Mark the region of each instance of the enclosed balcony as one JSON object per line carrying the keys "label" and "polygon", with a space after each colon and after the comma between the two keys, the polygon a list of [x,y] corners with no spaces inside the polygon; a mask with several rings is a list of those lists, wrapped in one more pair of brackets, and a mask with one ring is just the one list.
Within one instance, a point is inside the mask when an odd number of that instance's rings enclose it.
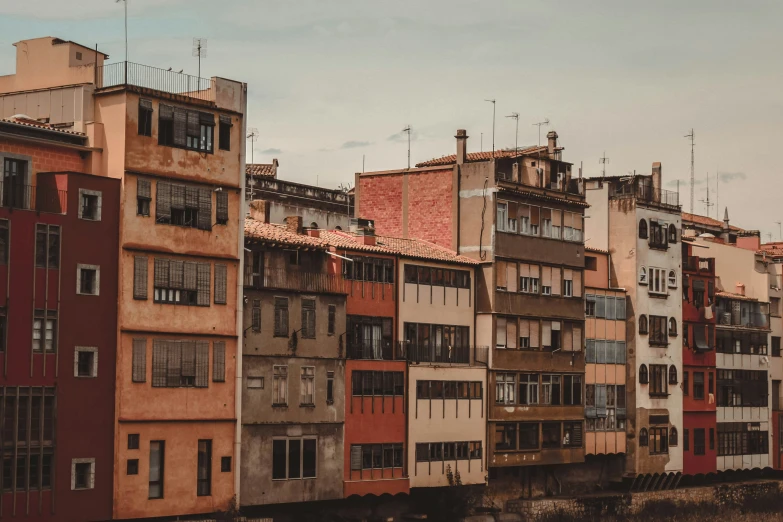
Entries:
{"label": "enclosed balcony", "polygon": [[627,198],[634,199],[639,203],[662,208],[674,210],[680,210],[679,198],[679,194],[675,192],[653,187],[648,177],[642,177],[634,178],[630,177],[619,182],[610,184],[609,195],[610,199],[623,199]]}
{"label": "enclosed balcony", "polygon": [[488,347],[469,346],[465,345],[459,346],[453,346],[413,343],[403,341],[398,343],[398,352],[408,361],[415,364],[426,363],[460,364],[467,365],[487,365],[489,349]]}
{"label": "enclosed balcony", "polygon": [[312,272],[289,269],[265,268],[257,272],[251,269],[246,271],[244,278],[244,287],[256,290],[283,290],[318,293],[334,293],[343,294],[347,293],[345,282],[341,277],[323,272]]}
{"label": "enclosed balcony", "polygon": [[731,294],[724,292],[719,292],[717,295],[717,304],[716,308],[717,322],[718,326],[728,327],[726,326],[765,330],[770,330],[770,316],[769,303],[763,303],[751,298],[746,297],[738,294]]}

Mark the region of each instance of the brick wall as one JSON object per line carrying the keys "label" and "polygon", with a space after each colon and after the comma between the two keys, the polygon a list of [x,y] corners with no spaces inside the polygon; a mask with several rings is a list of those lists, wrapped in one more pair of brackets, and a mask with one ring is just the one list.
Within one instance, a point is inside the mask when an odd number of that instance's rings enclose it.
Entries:
{"label": "brick wall", "polygon": [[449,169],[444,171],[436,171],[409,175],[408,186],[408,229],[409,237],[427,240],[449,249],[453,248],[452,241],[452,184],[453,170]]}
{"label": "brick wall", "polygon": [[360,196],[358,217],[375,220],[376,234],[403,237],[403,226],[402,219],[403,211],[402,202],[403,174],[396,175],[360,177],[360,183],[359,192]]}
{"label": "brick wall", "polygon": [[0,138],[0,151],[15,154],[30,156],[33,158],[33,172],[64,171],[86,172],[86,161],[82,159],[79,152],[71,149],[57,147],[50,144],[32,144],[10,139]]}

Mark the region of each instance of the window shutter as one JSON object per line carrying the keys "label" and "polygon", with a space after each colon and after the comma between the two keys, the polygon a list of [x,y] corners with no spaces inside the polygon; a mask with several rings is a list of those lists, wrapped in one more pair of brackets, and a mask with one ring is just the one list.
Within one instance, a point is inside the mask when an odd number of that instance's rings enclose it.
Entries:
{"label": "window shutter", "polygon": [[512,349],[517,349],[517,323],[516,318],[509,318],[506,323],[507,333],[507,348]]}
{"label": "window shutter", "polygon": [[167,348],[167,358],[166,379],[168,387],[179,387],[181,383],[182,367],[182,343],[178,341],[165,341]]}
{"label": "window shutter", "polygon": [[209,375],[209,341],[196,341],[196,366],[195,387],[208,387]]}
{"label": "window shutter", "polygon": [[551,322],[546,321],[543,323],[542,336],[542,342],[543,346],[547,347],[551,347]]}
{"label": "window shutter", "polygon": [[225,349],[226,343],[223,341],[215,341],[213,344],[213,382],[225,382]]}
{"label": "window shutter", "polygon": [[189,208],[198,208],[199,188],[197,187],[185,187],[185,206]]}
{"label": "window shutter", "polygon": [[210,113],[200,112],[199,115],[199,119],[200,123],[208,125],[213,126],[215,125],[215,121],[214,114]]}
{"label": "window shutter", "polygon": [[626,319],[626,302],[625,297],[621,296],[616,298],[615,302],[616,306],[616,319],[621,320]]}
{"label": "window shutter", "polygon": [[224,190],[216,193],[216,222],[223,224],[227,223],[229,218],[228,213],[228,193]]}
{"label": "window shutter", "polygon": [[165,340],[153,340],[153,358],[152,381],[152,387],[165,387],[167,384],[167,375],[166,370],[168,357],[167,352],[168,345]]}
{"label": "window shutter", "polygon": [[167,288],[169,287],[169,259],[155,258],[154,261],[154,287]]}
{"label": "window shutter", "polygon": [[536,320],[530,320],[530,348],[539,348],[539,322]]}
{"label": "window shutter", "polygon": [[172,106],[164,104],[159,104],[159,118],[162,120],[172,120],[174,116],[174,111]]}
{"label": "window shutter", "polygon": [[186,194],[187,190],[185,186],[181,185],[172,185],[171,190],[171,208],[176,209],[183,210],[186,205]]}
{"label": "window shutter", "polygon": [[573,334],[572,328],[570,324],[565,324],[562,333],[562,349],[565,351],[574,351],[573,344],[573,337],[572,332]]}
{"label": "window shutter", "polygon": [[196,136],[200,137],[200,126],[199,113],[195,111],[187,111],[187,131],[188,135],[192,136]]}
{"label": "window shutter", "polygon": [[181,365],[181,376],[186,377],[196,377],[196,346],[194,341],[180,341],[182,362]]}
{"label": "window shutter", "polygon": [[362,447],[359,445],[351,445],[351,470],[362,470]]}
{"label": "window shutter", "polygon": [[148,258],[141,256],[134,256],[134,286],[133,295],[134,299],[146,300],[148,297],[147,293],[148,283]]}
{"label": "window shutter", "polygon": [[597,416],[600,417],[607,417],[606,396],[606,385],[596,385],[596,397],[595,397]]}
{"label": "window shutter", "polygon": [[227,266],[222,264],[216,264],[215,267],[214,300],[215,304],[226,304],[227,300]]}
{"label": "window shutter", "polygon": [[197,263],[191,262],[184,262],[184,288],[187,290],[197,290]]}
{"label": "window shutter", "polygon": [[146,382],[146,347],[147,341],[145,337],[141,339],[133,339],[132,366],[132,382]]}
{"label": "window shutter", "polygon": [[212,226],[212,218],[211,199],[212,191],[207,188],[200,188],[198,194],[198,228],[202,230],[211,230]]}
{"label": "window shutter", "polygon": [[573,297],[582,297],[582,272],[578,271],[573,271],[573,281],[572,285],[573,289]]}
{"label": "window shutter", "polygon": [[187,118],[188,114],[186,110],[177,108],[173,108],[174,120],[174,144],[178,146],[185,147],[186,145],[186,136]]}
{"label": "window shutter", "polygon": [[180,289],[183,288],[184,280],[183,282],[184,274],[184,265],[182,261],[169,260],[169,282],[170,288],[176,288]]}
{"label": "window shutter", "polygon": [[561,295],[561,270],[559,267],[555,267],[551,269],[552,271],[552,295]]}
{"label": "window shutter", "polygon": [[582,340],[582,331],[581,326],[574,325],[572,329],[573,333],[573,351],[582,351],[583,347]]}
{"label": "window shutter", "polygon": [[197,305],[202,306],[210,306],[210,278],[211,268],[208,263],[197,263]]}
{"label": "window shutter", "polygon": [[137,178],[137,197],[142,198],[151,199],[151,181]]}
{"label": "window shutter", "polygon": [[585,358],[585,363],[595,363],[596,359],[595,340],[589,339],[586,341]]}
{"label": "window shutter", "polygon": [[571,446],[575,446],[582,447],[582,441],[583,437],[582,432],[582,423],[575,423],[571,425],[572,429],[571,439],[570,444]]}
{"label": "window shutter", "polygon": [[169,221],[171,218],[171,184],[159,181],[157,182],[156,201],[156,220],[161,221]]}

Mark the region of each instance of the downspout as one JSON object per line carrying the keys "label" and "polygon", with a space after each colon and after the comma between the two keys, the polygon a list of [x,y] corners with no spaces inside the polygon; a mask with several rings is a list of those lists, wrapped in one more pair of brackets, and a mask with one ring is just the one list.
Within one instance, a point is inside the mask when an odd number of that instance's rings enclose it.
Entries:
{"label": "downspout", "polygon": [[[235,389],[235,419],[236,417],[234,448],[234,486],[236,506],[238,509],[240,505],[241,446],[242,422],[242,385],[243,379],[242,375],[243,331],[244,292],[244,222],[246,214],[245,189],[246,149],[246,140],[241,138],[241,144],[239,161],[240,167],[239,177],[240,185],[240,195],[237,244],[238,270],[236,281],[237,286],[236,297],[236,350]],[[247,134],[247,84],[242,85],[242,114],[241,137],[244,138]]]}

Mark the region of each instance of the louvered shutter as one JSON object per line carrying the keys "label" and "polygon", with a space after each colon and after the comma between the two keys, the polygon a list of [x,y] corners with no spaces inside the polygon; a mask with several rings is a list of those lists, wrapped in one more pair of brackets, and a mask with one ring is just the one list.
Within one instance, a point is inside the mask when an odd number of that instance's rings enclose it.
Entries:
{"label": "louvered shutter", "polygon": [[196,358],[195,363],[196,367],[195,384],[196,387],[208,387],[209,375],[209,341],[195,341],[195,356]]}
{"label": "louvered shutter", "polygon": [[154,286],[157,288],[169,288],[169,260],[161,258],[154,258]]}
{"label": "louvered shutter", "polygon": [[572,329],[571,325],[567,324],[563,327],[562,336],[562,349],[565,351],[573,351],[573,342]]}
{"label": "louvered shutter", "polygon": [[181,261],[170,260],[169,263],[169,282],[170,288],[175,288],[179,289],[183,288],[184,282],[184,263]]}
{"label": "louvered shutter", "polygon": [[573,281],[572,285],[573,289],[573,297],[582,297],[582,272],[578,271],[573,271]]}
{"label": "louvered shutter", "polygon": [[539,348],[539,321],[535,320],[530,320],[530,348]]}
{"label": "louvered shutter", "polygon": [[140,339],[133,339],[132,366],[132,382],[139,382],[141,383],[146,382],[146,338]]}
{"label": "louvered shutter", "polygon": [[133,295],[134,299],[145,300],[148,298],[147,290],[148,286],[148,258],[141,256],[134,256],[134,284]]}
{"label": "louvered shutter", "polygon": [[172,120],[174,116],[174,110],[172,106],[164,104],[159,104],[159,118],[162,120]]}
{"label": "louvered shutter", "polygon": [[142,198],[151,199],[151,181],[137,178],[137,197]]}
{"label": "louvered shutter", "polygon": [[507,285],[507,262],[503,261],[496,262],[497,281],[496,285],[498,289],[506,289]]}
{"label": "louvered shutter", "polygon": [[161,181],[157,182],[156,199],[156,220],[164,222],[170,221],[171,217],[171,184]]}
{"label": "louvered shutter", "polygon": [[195,209],[199,208],[199,187],[185,187],[185,206],[189,208]]}
{"label": "louvered shutter", "polygon": [[178,387],[181,385],[182,365],[182,343],[178,341],[165,341],[167,348],[167,360],[166,379],[168,387]]}
{"label": "louvered shutter", "polygon": [[172,209],[184,210],[186,203],[186,187],[182,185],[175,185],[177,184],[171,186],[171,205]]}
{"label": "louvered shutter", "polygon": [[362,470],[362,447],[359,445],[351,445],[351,470]]}
{"label": "louvered shutter", "polygon": [[596,394],[595,398],[596,408],[596,413],[597,417],[607,417],[606,394],[606,385],[596,385]]}
{"label": "louvered shutter", "polygon": [[507,318],[506,327],[507,330],[506,343],[507,348],[512,349],[516,349],[518,340],[517,335],[517,323],[516,318]]}
{"label": "louvered shutter", "polygon": [[211,268],[208,263],[197,263],[197,305],[202,306],[210,306],[210,278]]}
{"label": "louvered shutter", "polygon": [[212,226],[212,210],[211,203],[212,191],[207,188],[201,188],[198,192],[198,228],[202,230],[211,230]]}
{"label": "louvered shutter", "polygon": [[571,435],[570,446],[575,447],[581,447],[583,442],[582,425],[581,423],[575,423],[571,425],[572,427],[572,431]]}
{"label": "louvered shutter", "polygon": [[199,113],[195,111],[187,111],[187,133],[189,136],[200,137],[200,130]]}
{"label": "louvered shutter", "polygon": [[214,114],[210,113],[200,112],[199,115],[199,119],[200,123],[208,125],[213,126],[215,125],[215,121]]}
{"label": "louvered shutter", "polygon": [[166,387],[167,383],[167,378],[168,346],[165,340],[153,340],[153,358],[152,381],[152,387]]}
{"label": "louvered shutter", "polygon": [[180,341],[181,349],[181,355],[182,359],[181,368],[181,375],[184,377],[196,377],[196,346],[194,341]]}
{"label": "louvered shutter", "polygon": [[186,131],[187,125],[188,113],[185,109],[174,108],[174,144],[178,146],[185,147],[186,145]]}
{"label": "louvered shutter", "polygon": [[573,325],[573,351],[583,351],[582,336],[582,330],[581,326]]}
{"label": "louvered shutter", "polygon": [[214,300],[215,304],[226,304],[227,300],[227,266],[222,264],[216,264],[215,267]]}
{"label": "louvered shutter", "polygon": [[551,278],[552,284],[552,295],[561,295],[561,270],[558,266],[552,269],[552,274]]}
{"label": "louvered shutter", "polygon": [[198,286],[197,281],[197,263],[191,262],[184,262],[184,288],[187,290],[197,290]]}
{"label": "louvered shutter", "polygon": [[542,328],[542,345],[545,347],[551,347],[551,321],[544,321]]}
{"label": "louvered shutter", "polygon": [[215,341],[213,344],[213,382],[225,382],[225,351],[226,343],[223,341]]}
{"label": "louvered shutter", "polygon": [[216,222],[222,224],[226,224],[229,218],[228,213],[228,194],[225,190],[216,193]]}

